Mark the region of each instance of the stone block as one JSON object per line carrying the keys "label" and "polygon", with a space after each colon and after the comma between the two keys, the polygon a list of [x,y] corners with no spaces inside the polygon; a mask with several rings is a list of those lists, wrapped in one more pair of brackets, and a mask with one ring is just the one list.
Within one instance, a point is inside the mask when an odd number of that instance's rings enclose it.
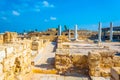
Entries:
{"label": "stone block", "polygon": [[113,57],[114,56],[116,51],[112,50],[101,50],[103,51],[99,51],[100,55],[103,57]]}
{"label": "stone block", "polygon": [[98,52],[92,51],[94,52],[89,52],[88,56],[88,60],[89,72],[90,76],[97,76],[95,77],[101,76],[100,71],[100,66],[101,56]]}
{"label": "stone block", "polygon": [[104,77],[110,77],[110,69],[101,69],[101,76]]}
{"label": "stone block", "polygon": [[114,56],[113,59],[114,67],[120,67],[120,56]]}
{"label": "stone block", "polygon": [[3,62],[3,60],[6,56],[5,50],[1,50],[3,51],[0,51],[0,62]]}
{"label": "stone block", "polygon": [[0,44],[3,44],[3,35],[0,34]]}
{"label": "stone block", "polygon": [[72,60],[73,65],[78,68],[80,69],[87,68],[88,68],[88,60],[87,59],[89,58],[85,55],[77,54],[71,54]]}
{"label": "stone block", "polygon": [[111,69],[111,80],[113,79],[114,80],[120,80],[120,67],[114,67],[112,68]]}
{"label": "stone block", "polygon": [[63,72],[70,68],[72,66],[72,62],[69,56],[70,55],[57,54],[56,53],[55,60],[55,65],[56,69]]}
{"label": "stone block", "polygon": [[110,57],[102,57],[101,61],[102,59],[101,64],[104,64],[100,66],[102,67],[105,68],[110,68],[114,66],[113,59]]}
{"label": "stone block", "polygon": [[0,80],[5,80],[5,75],[4,74],[0,74]]}
{"label": "stone block", "polygon": [[0,74],[3,74],[3,64],[0,63]]}
{"label": "stone block", "polygon": [[5,49],[6,55],[7,57],[13,53],[14,49],[13,47],[6,47]]}

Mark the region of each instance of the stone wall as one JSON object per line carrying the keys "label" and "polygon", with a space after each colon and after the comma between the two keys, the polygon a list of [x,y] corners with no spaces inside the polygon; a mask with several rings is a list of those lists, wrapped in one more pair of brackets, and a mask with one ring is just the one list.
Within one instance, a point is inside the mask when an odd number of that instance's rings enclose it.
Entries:
{"label": "stone wall", "polygon": [[62,54],[56,53],[55,58],[55,66],[57,70],[61,73],[65,73],[69,71],[71,72],[75,70],[73,69],[78,69],[79,70],[84,69],[88,69],[88,67],[87,62],[88,64],[87,58],[89,58],[85,55],[77,54]]}
{"label": "stone wall", "polygon": [[0,44],[3,44],[3,36],[4,35],[0,34]]}
{"label": "stone wall", "polygon": [[111,75],[110,69],[113,67],[120,67],[120,56],[116,56],[115,53],[115,51],[111,50],[107,51],[109,50],[102,50],[92,51],[87,54],[89,55],[74,54],[76,53],[69,54],[69,52],[68,52],[64,49],[57,49],[56,55],[55,58],[55,66],[58,71],[62,73],[64,73],[68,71],[70,71],[73,69],[71,68],[78,69],[78,70],[85,69],[89,71],[90,72],[88,72],[90,76],[101,77],[99,76],[106,77],[107,77]]}
{"label": "stone wall", "polygon": [[17,41],[17,33],[15,32],[6,32],[3,36],[3,42],[6,43],[10,43],[15,41],[16,39]]}
{"label": "stone wall", "polygon": [[24,73],[30,72],[31,64],[31,54],[30,45],[29,45],[30,43],[28,40],[27,43],[29,43],[29,44],[25,44],[24,40],[23,42],[19,41],[21,42],[17,42],[13,44],[7,44],[0,46],[1,47],[2,47],[0,51],[0,56],[1,54],[0,59],[0,80],[5,80],[3,79],[8,80],[15,80],[17,75],[22,74],[26,74]]}

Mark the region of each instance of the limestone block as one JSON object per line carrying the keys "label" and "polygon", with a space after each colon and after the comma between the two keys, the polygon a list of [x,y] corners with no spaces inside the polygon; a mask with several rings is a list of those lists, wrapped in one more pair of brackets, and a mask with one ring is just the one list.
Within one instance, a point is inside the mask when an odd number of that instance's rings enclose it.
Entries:
{"label": "limestone block", "polygon": [[99,51],[100,55],[103,57],[113,57],[116,51],[112,50],[101,50],[103,51]]}
{"label": "limestone block", "polygon": [[10,58],[9,61],[9,66],[12,67],[14,66],[15,61],[15,57],[14,56]]}
{"label": "limestone block", "polygon": [[0,51],[0,61],[1,63],[6,56],[5,53],[5,50],[1,50],[3,51]]}
{"label": "limestone block", "polygon": [[7,55],[7,57],[11,54],[13,53],[14,48],[12,47],[7,47],[6,46],[5,51]]}
{"label": "limestone block", "polygon": [[115,67],[111,68],[111,79],[116,80],[120,80],[120,67]]}
{"label": "limestone block", "polygon": [[10,63],[9,59],[5,59],[3,63],[4,69],[5,72],[10,70]]}
{"label": "limestone block", "polygon": [[104,77],[110,77],[110,69],[102,69],[101,72],[101,76]]}
{"label": "limestone block", "polygon": [[58,49],[62,49],[63,48],[62,43],[57,43],[57,47]]}
{"label": "limestone block", "polygon": [[101,55],[97,52],[89,52],[88,57],[88,61],[89,71],[89,75],[92,76],[97,76],[95,77],[101,76],[100,71],[100,67]]}
{"label": "limestone block", "polygon": [[14,62],[15,66],[15,72],[17,73],[21,71],[20,60],[21,59],[17,57],[15,60],[15,64]]}
{"label": "limestone block", "polygon": [[72,60],[73,65],[76,67],[81,68],[79,69],[88,68],[88,59],[87,61],[88,57],[86,55],[76,54],[71,54]]}
{"label": "limestone block", "polygon": [[114,56],[113,58],[113,62],[115,67],[120,67],[120,56]]}
{"label": "limestone block", "polygon": [[0,63],[0,74],[3,74],[3,64]]}
{"label": "limestone block", "polygon": [[101,76],[101,75],[100,71],[96,71],[92,70],[90,72],[89,70],[89,75],[92,76],[97,77]]}
{"label": "limestone block", "polygon": [[3,44],[3,35],[0,34],[0,44]]}
{"label": "limestone block", "polygon": [[63,72],[70,68],[72,66],[72,62],[69,56],[70,55],[66,55],[56,54],[55,59],[55,65],[56,69]]}
{"label": "limestone block", "polygon": [[109,68],[110,68],[114,66],[114,65],[113,61],[111,57],[102,57],[101,65],[102,64],[104,64],[100,67]]}
{"label": "limestone block", "polygon": [[100,66],[96,66],[98,67],[89,67],[89,75],[92,76],[97,77],[101,76],[100,68],[101,70]]}
{"label": "limestone block", "polygon": [[4,41],[4,43],[9,43],[15,41],[17,37],[17,33],[13,32],[7,32],[3,35]]}
{"label": "limestone block", "polygon": [[62,45],[63,50],[64,49],[67,49],[71,47],[68,45]]}
{"label": "limestone block", "polygon": [[101,55],[97,52],[89,52],[88,57],[88,64],[91,66],[99,66],[100,65]]}
{"label": "limestone block", "polygon": [[5,75],[4,74],[0,74],[0,80],[5,80]]}

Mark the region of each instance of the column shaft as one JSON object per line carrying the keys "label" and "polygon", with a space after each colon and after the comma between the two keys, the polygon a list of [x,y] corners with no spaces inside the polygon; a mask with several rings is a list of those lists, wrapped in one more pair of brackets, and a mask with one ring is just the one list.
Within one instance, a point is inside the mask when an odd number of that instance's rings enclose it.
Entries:
{"label": "column shaft", "polygon": [[111,21],[110,26],[110,41],[113,41],[113,23]]}

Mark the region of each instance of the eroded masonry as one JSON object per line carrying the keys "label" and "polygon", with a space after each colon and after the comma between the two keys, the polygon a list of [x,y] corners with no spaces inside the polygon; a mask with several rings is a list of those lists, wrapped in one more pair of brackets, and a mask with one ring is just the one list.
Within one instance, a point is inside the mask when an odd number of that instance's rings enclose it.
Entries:
{"label": "eroded masonry", "polygon": [[[52,80],[50,76],[48,76],[49,74],[53,74],[55,75],[55,79],[53,80],[59,80],[61,76],[63,78],[60,80],[66,80],[70,77],[67,76],[79,76],[76,78],[77,77],[72,77],[73,79],[74,80],[78,79],[88,80],[92,79],[93,80],[98,80],[100,77],[100,80],[120,80],[120,49],[120,43],[118,42],[109,42],[112,41],[112,37],[110,39],[110,41],[102,42],[101,41],[101,23],[99,23],[99,34],[95,33],[97,32],[79,31],[77,29],[77,25],[75,26],[75,30],[68,30],[65,32],[61,32],[61,26],[59,26],[59,32],[55,29],[49,29],[48,31],[41,33],[37,32],[21,35],[14,32],[7,32],[3,34],[0,35],[0,80],[38,80],[44,78],[48,78],[44,80]],[[98,36],[98,42],[92,40],[94,37],[95,39],[97,34]],[[44,77],[38,74],[48,74]],[[54,78],[53,75],[52,78]],[[26,77],[27,74],[27,79]],[[111,36],[112,36],[111,32]]]}

